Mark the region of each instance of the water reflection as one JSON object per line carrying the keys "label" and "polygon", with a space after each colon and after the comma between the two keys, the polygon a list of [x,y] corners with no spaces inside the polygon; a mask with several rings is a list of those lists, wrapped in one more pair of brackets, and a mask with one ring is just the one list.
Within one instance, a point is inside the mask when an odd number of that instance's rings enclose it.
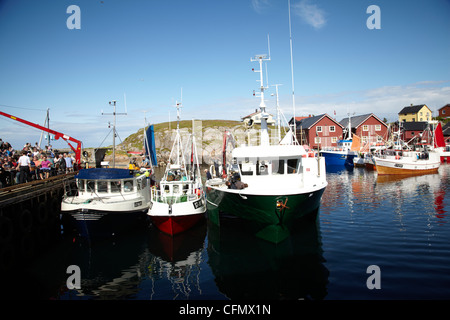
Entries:
{"label": "water reflection", "polygon": [[399,176],[379,175],[374,171],[369,171],[362,168],[355,168],[351,171],[344,169],[338,170],[328,175],[328,185],[322,198],[321,209],[322,215],[327,215],[341,208],[346,208],[350,214],[357,212],[365,212],[365,213],[388,209],[393,211],[398,214],[402,214],[405,205],[409,206],[420,201],[420,207],[424,207],[426,211],[435,210],[435,216],[445,223],[448,215],[445,209],[444,201],[448,185],[448,168],[442,168],[441,173],[412,176]]}
{"label": "water reflection", "polygon": [[146,237],[144,232],[127,234],[128,235],[112,240],[107,238],[103,241],[89,242],[82,239],[76,239],[69,263],[80,267],[81,273],[81,289],[77,290],[68,290],[59,298],[64,299],[98,299],[102,300],[133,299],[139,291],[139,286],[145,266],[141,257],[146,255]]}
{"label": "water reflection", "polygon": [[147,268],[146,273],[147,278],[151,283],[151,287],[149,299],[188,299],[192,297],[199,297],[202,293],[202,289],[200,285],[200,278],[201,264],[204,259],[202,255],[206,233],[206,224],[202,223],[195,227],[175,236],[170,236],[163,233],[154,228],[150,234],[148,240],[149,255],[146,261]]}
{"label": "water reflection", "polygon": [[215,276],[215,280],[219,290],[231,299],[324,299],[327,294],[326,287],[329,273],[323,263],[319,223],[318,221],[299,221],[288,239],[277,245],[268,242],[253,236],[247,232],[239,219],[223,219],[220,228],[213,224],[208,223],[208,262]]}

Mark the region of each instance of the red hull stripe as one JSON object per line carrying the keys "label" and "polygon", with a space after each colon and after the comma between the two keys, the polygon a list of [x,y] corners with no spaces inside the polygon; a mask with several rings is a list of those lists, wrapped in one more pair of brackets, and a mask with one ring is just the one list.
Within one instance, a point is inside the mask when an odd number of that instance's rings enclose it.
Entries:
{"label": "red hull stripe", "polygon": [[199,222],[203,216],[203,214],[191,214],[193,215],[175,216],[151,216],[151,219],[155,226],[161,231],[170,235],[174,235],[185,231],[191,228]]}

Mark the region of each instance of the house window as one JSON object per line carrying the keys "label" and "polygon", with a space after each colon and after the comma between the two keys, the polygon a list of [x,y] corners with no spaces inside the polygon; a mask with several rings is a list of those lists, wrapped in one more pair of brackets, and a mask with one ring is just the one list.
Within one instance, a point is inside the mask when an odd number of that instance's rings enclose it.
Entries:
{"label": "house window", "polygon": [[321,126],[317,126],[316,128],[316,132],[322,132],[322,127]]}
{"label": "house window", "polygon": [[335,126],[330,126],[329,129],[330,132],[335,132]]}
{"label": "house window", "polygon": [[420,116],[424,115],[423,114],[423,112],[420,112]]}
{"label": "house window", "polygon": [[368,125],[363,125],[363,131],[368,131],[369,129],[368,130]]}
{"label": "house window", "polygon": [[375,125],[375,130],[377,131],[381,131],[381,125]]}
{"label": "house window", "polygon": [[336,143],[337,141],[337,137],[331,137],[331,143]]}
{"label": "house window", "polygon": [[362,136],[362,141],[363,143],[367,143],[368,141],[368,136]]}
{"label": "house window", "polygon": [[445,108],[443,111],[442,109],[442,114],[445,114],[446,113],[445,110],[446,112]]}
{"label": "house window", "polygon": [[315,137],[315,143],[320,143],[321,142],[321,138],[319,137]]}

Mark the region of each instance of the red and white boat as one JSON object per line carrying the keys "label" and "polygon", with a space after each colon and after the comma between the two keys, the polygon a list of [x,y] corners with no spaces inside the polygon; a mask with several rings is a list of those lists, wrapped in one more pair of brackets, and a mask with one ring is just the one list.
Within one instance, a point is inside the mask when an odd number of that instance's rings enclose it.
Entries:
{"label": "red and white boat", "polygon": [[159,184],[152,188],[150,206],[148,213],[152,222],[159,230],[170,235],[175,235],[191,228],[202,220],[206,211],[206,201],[201,176],[194,135],[193,131],[190,139],[192,142],[191,151],[191,163],[188,171],[182,147],[179,129],[179,110],[182,104],[177,102],[177,119],[178,117],[176,136],[165,172]]}

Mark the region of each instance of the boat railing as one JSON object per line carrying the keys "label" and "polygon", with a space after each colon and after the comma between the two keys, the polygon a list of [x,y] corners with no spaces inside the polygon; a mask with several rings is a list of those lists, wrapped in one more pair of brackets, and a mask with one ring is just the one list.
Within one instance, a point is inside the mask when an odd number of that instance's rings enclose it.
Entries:
{"label": "boat railing", "polygon": [[176,203],[180,203],[184,202],[193,201],[201,198],[204,190],[199,189],[195,189],[193,193],[189,193],[187,189],[181,193],[173,193],[159,190],[155,187],[152,187],[151,192],[151,196],[154,201],[171,204]]}

